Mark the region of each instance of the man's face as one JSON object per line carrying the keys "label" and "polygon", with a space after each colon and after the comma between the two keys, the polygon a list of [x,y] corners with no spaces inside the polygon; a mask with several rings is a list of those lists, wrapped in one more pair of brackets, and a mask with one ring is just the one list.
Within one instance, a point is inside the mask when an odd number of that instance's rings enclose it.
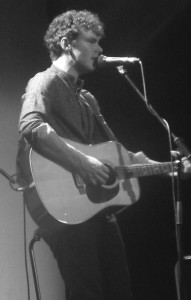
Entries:
{"label": "man's face", "polygon": [[79,75],[92,71],[96,68],[96,63],[98,56],[102,53],[102,49],[99,44],[100,40],[100,36],[99,38],[92,30],[87,30],[81,29],[81,30],[76,40],[72,41],[71,45],[72,47],[72,54],[75,61],[74,67],[78,73]]}

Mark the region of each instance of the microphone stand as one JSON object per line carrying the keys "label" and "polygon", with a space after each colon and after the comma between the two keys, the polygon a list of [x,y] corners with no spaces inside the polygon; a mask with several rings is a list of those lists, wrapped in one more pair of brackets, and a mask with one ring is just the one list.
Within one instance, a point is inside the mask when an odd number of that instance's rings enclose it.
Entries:
{"label": "microphone stand", "polygon": [[[183,140],[175,135],[174,133],[170,133],[172,138],[177,147],[178,168],[177,173],[177,179],[176,204],[174,207],[175,218],[176,228],[176,240],[178,256],[178,261],[175,268],[176,277],[177,293],[178,300],[185,300],[184,293],[183,274],[183,257],[182,252],[183,254],[182,247],[182,227],[183,223],[182,210],[182,200],[180,194],[180,175],[181,163],[180,156],[184,155],[187,159],[191,159],[191,153],[183,142]],[[125,77],[125,78],[130,84],[146,105],[150,113],[161,123],[164,128],[168,131],[168,123],[162,118],[160,116],[157,111],[153,108],[151,104],[149,104],[146,95],[146,91],[144,96],[127,74],[127,70],[122,66],[118,66],[117,69],[119,73]],[[138,62],[141,64],[141,61]],[[142,70],[143,73],[143,67]],[[174,175],[174,169],[173,172]]]}

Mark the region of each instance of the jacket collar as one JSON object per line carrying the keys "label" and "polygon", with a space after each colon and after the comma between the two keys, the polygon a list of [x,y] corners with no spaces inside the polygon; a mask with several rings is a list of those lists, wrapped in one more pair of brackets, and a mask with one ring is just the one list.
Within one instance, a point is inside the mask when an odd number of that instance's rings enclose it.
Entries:
{"label": "jacket collar", "polygon": [[72,75],[68,74],[53,64],[52,64],[50,68],[51,70],[52,71],[59,77],[63,80],[67,82],[74,91],[75,89],[75,91],[82,88],[84,84],[84,80],[79,79],[76,81],[74,77]]}

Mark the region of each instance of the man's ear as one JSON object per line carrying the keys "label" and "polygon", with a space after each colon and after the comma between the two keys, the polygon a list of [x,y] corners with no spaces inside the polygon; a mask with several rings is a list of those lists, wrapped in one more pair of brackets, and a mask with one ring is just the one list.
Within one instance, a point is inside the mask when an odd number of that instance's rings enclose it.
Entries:
{"label": "man's ear", "polygon": [[64,50],[69,53],[70,51],[71,53],[72,47],[71,49],[71,45],[69,41],[66,37],[63,37],[60,42],[60,44],[63,50]]}

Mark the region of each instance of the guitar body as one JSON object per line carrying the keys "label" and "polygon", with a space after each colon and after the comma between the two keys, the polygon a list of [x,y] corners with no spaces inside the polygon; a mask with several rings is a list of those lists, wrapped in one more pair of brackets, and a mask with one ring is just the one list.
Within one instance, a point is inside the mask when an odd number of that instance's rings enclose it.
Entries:
{"label": "guitar body", "polygon": [[[99,187],[86,186],[80,177],[76,174],[72,174],[63,168],[35,152],[34,150],[30,149],[28,162],[29,164],[29,170],[24,174],[28,176],[28,183],[30,183],[30,187],[25,193],[26,204],[30,214],[38,225],[51,228],[61,224],[67,224],[72,225],[81,223],[86,221],[108,208],[115,207],[119,208],[123,206],[127,206],[133,204],[138,200],[140,192],[137,178],[123,179],[118,178],[103,188]],[[114,168],[117,166],[126,166],[132,164],[128,151],[119,143],[113,141],[93,146],[84,145],[71,141],[66,141],[71,145],[87,155],[95,157],[104,163]]]}

